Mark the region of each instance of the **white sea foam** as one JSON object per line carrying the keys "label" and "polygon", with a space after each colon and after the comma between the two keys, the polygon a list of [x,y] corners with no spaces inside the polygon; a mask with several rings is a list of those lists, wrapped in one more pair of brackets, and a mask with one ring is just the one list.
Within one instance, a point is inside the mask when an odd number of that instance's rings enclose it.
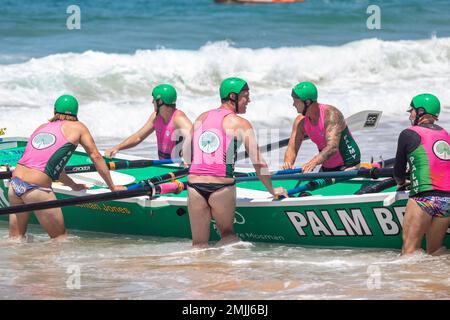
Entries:
{"label": "white sea foam", "polygon": [[193,119],[202,112],[219,104],[218,87],[223,78],[234,75],[245,78],[250,84],[252,102],[248,109],[247,117],[250,121],[288,123],[296,114],[289,94],[293,85],[302,80],[314,81],[319,86],[319,100],[339,107],[347,115],[369,108],[381,109],[388,115],[404,114],[412,96],[420,92],[428,91],[437,94],[443,105],[450,105],[450,92],[447,87],[450,80],[450,38],[432,38],[427,40],[405,41],[384,41],[376,39],[360,40],[336,47],[314,46],[271,49],[267,48],[259,49],[234,48],[225,42],[210,43],[195,51],[162,49],[138,51],[134,54],[111,54],[89,51],[80,54],[70,53],[53,55],[16,64],[0,65],[0,124],[5,127],[13,120],[20,120],[20,127],[10,125],[7,135],[26,135],[51,115],[51,106],[55,98],[63,93],[71,93],[77,96],[81,104],[80,117],[93,131],[94,135],[108,137],[124,136],[133,132],[144,123],[152,108],[151,99],[151,87],[162,82],[172,83],[177,89],[179,94],[178,105]]}

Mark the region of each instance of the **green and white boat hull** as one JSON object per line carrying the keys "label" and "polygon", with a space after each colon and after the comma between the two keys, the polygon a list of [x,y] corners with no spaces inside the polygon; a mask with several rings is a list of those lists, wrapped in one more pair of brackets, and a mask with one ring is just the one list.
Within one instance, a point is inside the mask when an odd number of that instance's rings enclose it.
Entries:
{"label": "green and white boat hull", "polygon": [[[291,198],[276,201],[271,198],[260,182],[246,182],[238,184],[235,231],[242,240],[254,242],[265,242],[322,247],[402,248],[402,221],[407,199],[407,193],[397,193],[392,189],[376,194],[354,195],[362,186],[378,182],[370,179],[353,179],[322,188],[311,192],[311,196]],[[179,194],[162,196],[152,199],[144,196],[120,200],[85,204],[62,208],[66,226],[69,230],[81,230],[117,234],[167,237],[190,238],[191,234],[186,202],[186,190]],[[173,166],[165,166],[119,170],[111,173],[116,183],[131,183],[175,170]],[[25,145],[26,139],[5,138],[0,141],[0,163],[15,166]],[[79,181],[93,185],[93,189],[86,191],[90,194],[110,191],[101,186],[101,180],[96,172],[71,175]],[[53,187],[58,199],[83,195],[83,192],[73,192],[69,188],[58,183],[54,183]],[[83,151],[77,150],[70,160],[69,165],[92,163]],[[7,190],[8,180],[0,180],[0,206],[7,206]],[[296,186],[297,181],[289,180],[278,180],[273,184],[289,189]],[[211,240],[219,240],[214,221],[211,225]],[[133,160],[141,158],[119,155],[114,160]],[[445,245],[450,248],[450,230],[445,237]],[[2,216],[0,219],[7,220],[7,216]],[[29,222],[38,223],[34,218]]]}

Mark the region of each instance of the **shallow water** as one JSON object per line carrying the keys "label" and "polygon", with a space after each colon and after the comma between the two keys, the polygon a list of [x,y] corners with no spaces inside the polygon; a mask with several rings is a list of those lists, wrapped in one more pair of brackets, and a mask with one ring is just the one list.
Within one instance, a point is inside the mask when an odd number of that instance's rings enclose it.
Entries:
{"label": "shallow water", "polygon": [[[34,239],[31,243],[12,244],[7,241],[7,225],[0,222],[0,298],[7,299],[217,299],[221,300],[274,299],[450,299],[450,254],[434,257],[419,254],[408,259],[401,258],[398,250],[333,250],[258,243],[243,243],[228,247],[205,250],[193,250],[189,239],[143,238],[91,233],[72,232],[68,242],[53,244],[38,226],[31,226],[30,231]],[[408,125],[408,121],[386,117],[380,124],[379,128],[373,131],[355,133],[355,137],[360,145],[364,160],[381,155],[386,159],[395,155],[396,141],[399,131]],[[157,155],[152,138],[126,153],[153,158]],[[315,146],[308,142],[302,148],[296,164],[305,163],[316,151]],[[283,156],[284,149],[265,156],[273,169],[277,168]],[[106,148],[116,141],[112,139],[99,139],[99,147]],[[78,283],[74,276],[79,269],[80,289],[69,289]],[[441,118],[441,124],[448,124],[450,118],[447,114]],[[289,130],[283,129],[280,137],[288,136]],[[256,123],[254,127],[259,128],[261,124]]]}
{"label": "shallow water", "polygon": [[[432,299],[450,299],[450,257],[448,253],[438,257],[419,254],[409,258],[401,258],[399,250],[323,249],[259,243],[242,243],[222,248],[213,248],[206,250],[193,250],[189,239],[180,239],[118,236],[114,235],[71,231],[68,241],[61,243],[51,242],[39,226],[30,226],[31,242],[18,244],[7,242],[7,224],[0,222],[0,298],[7,299],[216,299],[220,300],[271,299]],[[386,159],[394,156],[398,132],[408,124],[407,119],[402,120],[386,117],[380,124],[379,128],[373,131],[355,133],[355,137],[360,145],[364,160],[381,155]],[[128,154],[156,158],[156,152],[152,138],[135,148],[128,150]],[[304,163],[316,150],[313,144],[305,143],[296,164]],[[266,156],[272,168],[276,169],[283,155],[284,149]],[[108,139],[99,139],[100,148],[108,147],[116,140]],[[448,124],[450,117],[446,114],[440,121]],[[285,138],[290,132],[285,128],[280,135]],[[254,127],[259,128],[261,124],[256,123]]]}
{"label": "shallow water", "polygon": [[419,254],[408,258],[401,258],[396,250],[338,250],[306,248],[265,244],[240,243],[225,247],[200,250],[192,249],[188,240],[123,237],[84,233],[74,233],[63,243],[52,243],[38,228],[32,227],[33,242],[17,244],[7,243],[5,228],[0,229],[2,240],[0,244],[0,296],[4,299],[215,299],[219,300],[232,299],[242,300],[253,299],[450,299],[450,254],[434,257]]}

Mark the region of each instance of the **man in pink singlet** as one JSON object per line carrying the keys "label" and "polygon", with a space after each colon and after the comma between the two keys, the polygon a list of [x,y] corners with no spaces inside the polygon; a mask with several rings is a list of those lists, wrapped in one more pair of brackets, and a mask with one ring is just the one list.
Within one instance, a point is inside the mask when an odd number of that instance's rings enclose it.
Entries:
{"label": "man in pink singlet", "polygon": [[335,171],[346,170],[356,168],[360,165],[360,150],[348,128],[342,113],[334,106],[322,104],[317,102],[318,95],[316,86],[310,82],[301,82],[294,87],[292,91],[293,104],[299,114],[295,121],[288,146],[285,153],[283,169],[289,169],[294,167],[295,160],[303,140],[306,135],[310,137],[311,141],[317,145],[319,153],[308,162],[302,166],[303,172],[306,173],[313,171],[319,165],[321,165],[321,171]]}
{"label": "man in pink singlet", "polygon": [[[78,103],[74,96],[64,95],[56,100],[54,107],[54,116],[49,122],[38,127],[29,139],[22,157],[13,172],[8,195],[11,206],[32,203],[56,200],[56,196],[52,190],[52,180],[59,180],[76,191],[87,188],[84,184],[76,184],[63,170],[77,146],[81,144],[95,165],[99,173],[112,191],[125,190],[123,186],[114,185],[107,167],[87,127],[77,119]],[[66,234],[62,212],[60,208],[55,208],[35,211],[35,216],[51,238],[64,238]],[[16,213],[9,216],[9,235],[11,239],[22,239],[26,234],[30,212]]]}
{"label": "man in pink singlet", "polygon": [[446,130],[435,123],[440,115],[441,107],[439,99],[433,94],[425,93],[414,96],[409,109],[411,126],[400,133],[398,140],[398,144],[394,169],[394,176],[400,189],[406,185],[406,168],[409,163],[411,187],[403,221],[403,238],[402,255],[411,254],[421,249],[423,238],[426,234],[426,251],[430,254],[440,254],[443,250],[442,245],[450,224],[450,135]]}
{"label": "man in pink singlet", "polygon": [[162,84],[155,87],[152,92],[154,108],[153,112],[143,127],[116,146],[105,151],[105,156],[109,158],[114,157],[116,153],[121,150],[131,148],[139,144],[145,139],[154,131],[156,132],[158,149],[158,155],[159,159],[173,159],[181,157],[182,145],[183,141],[192,128],[192,123],[183,111],[176,109],[177,92],[173,86],[166,84]]}
{"label": "man in pink singlet", "polygon": [[[184,153],[186,162],[192,161],[188,178],[188,207],[193,241],[193,245],[199,247],[206,247],[210,238],[211,219],[214,219],[221,238],[217,245],[222,245],[239,241],[233,230],[236,202],[236,188],[234,176],[234,165],[236,158],[236,152],[240,144],[244,143],[245,148],[253,164],[258,177],[272,195],[277,196],[288,196],[284,188],[273,188],[266,164],[260,154],[253,128],[249,121],[237,115],[244,114],[250,101],[248,84],[243,80],[238,78],[227,78],[222,83],[220,88],[221,106],[200,115],[195,122],[191,136],[187,141],[191,142],[192,147],[187,142],[184,146]],[[263,173],[264,168],[267,172]]]}

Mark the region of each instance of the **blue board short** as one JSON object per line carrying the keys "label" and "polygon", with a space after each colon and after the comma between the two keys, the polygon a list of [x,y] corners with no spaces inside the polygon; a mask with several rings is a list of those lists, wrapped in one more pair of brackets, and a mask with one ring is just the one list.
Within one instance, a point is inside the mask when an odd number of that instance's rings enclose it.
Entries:
{"label": "blue board short", "polygon": [[24,195],[25,193],[34,189],[38,189],[46,191],[52,191],[52,189],[50,188],[45,188],[38,185],[32,184],[29,183],[24,181],[17,177],[13,177],[10,182],[10,186],[11,186],[16,196],[20,197]]}

